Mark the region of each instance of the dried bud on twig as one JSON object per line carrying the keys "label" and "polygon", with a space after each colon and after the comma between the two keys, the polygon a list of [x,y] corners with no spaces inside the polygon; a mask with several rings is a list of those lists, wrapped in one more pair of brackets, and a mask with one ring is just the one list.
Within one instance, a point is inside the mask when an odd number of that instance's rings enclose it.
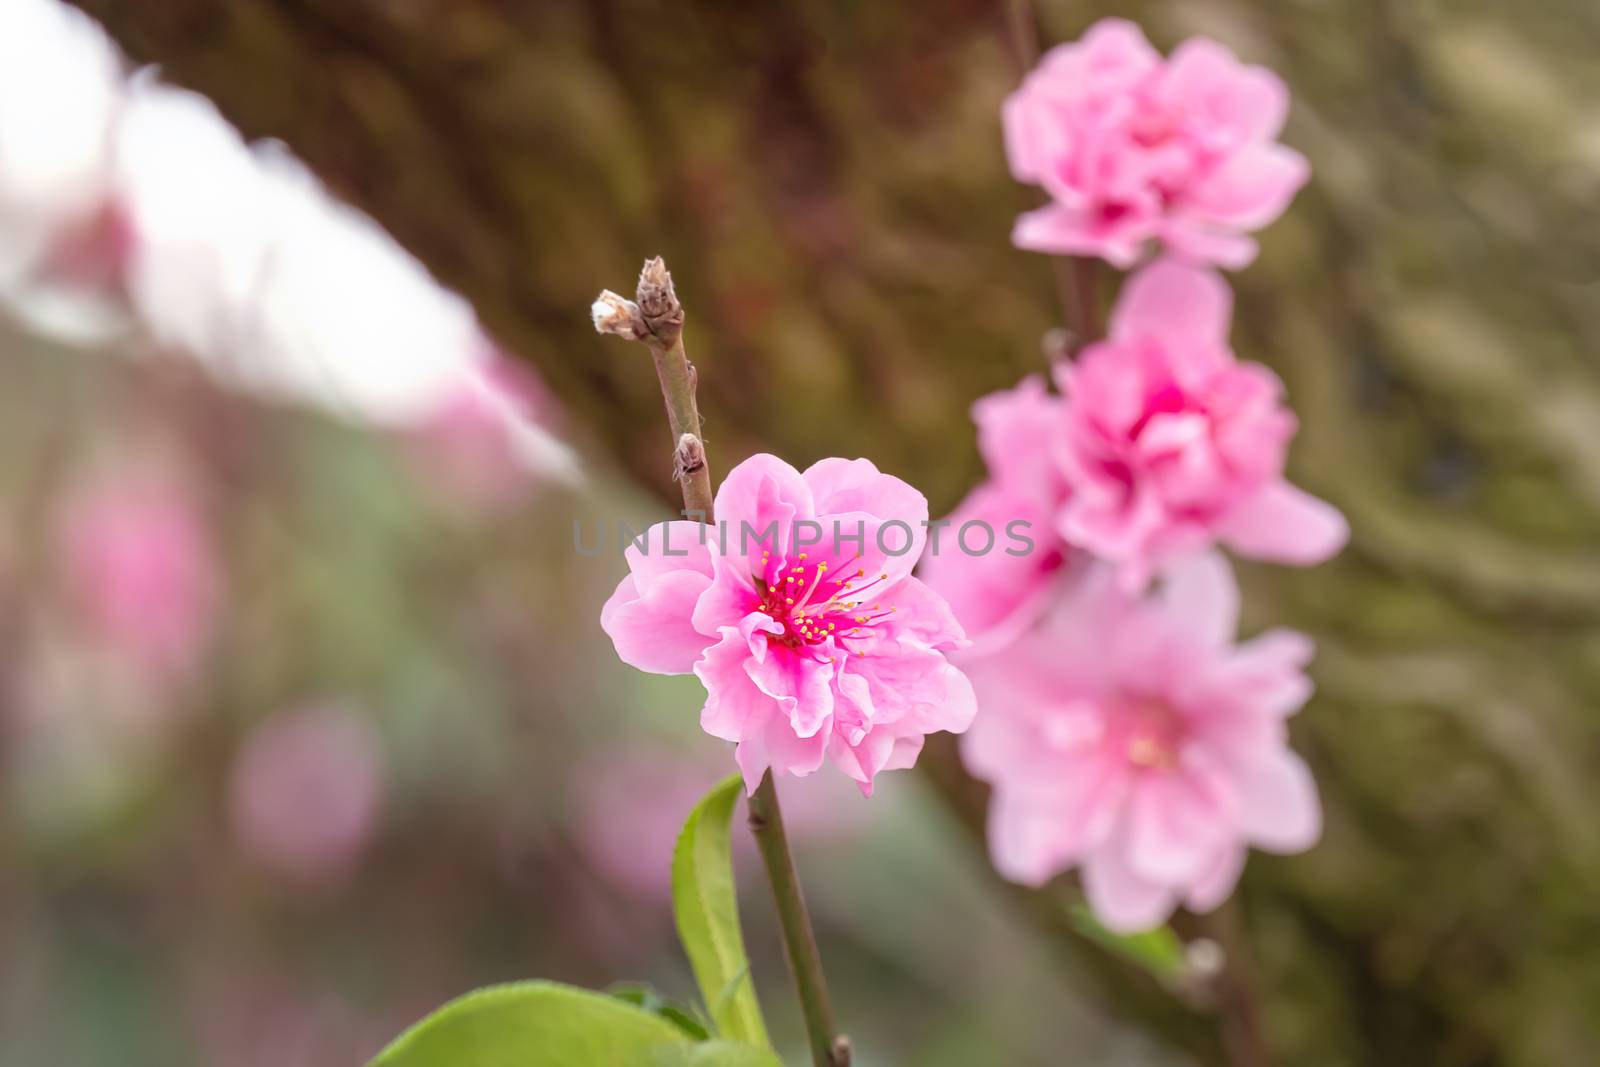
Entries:
{"label": "dried bud on twig", "polygon": [[613,335],[635,340],[642,338],[647,333],[639,305],[610,290],[603,290],[590,307],[595,328],[599,333]]}
{"label": "dried bud on twig", "polygon": [[683,433],[679,440],[673,456],[673,478],[680,482],[706,468],[706,456],[704,446],[700,438],[691,433]]}
{"label": "dried bud on twig", "polygon": [[667,345],[674,343],[683,327],[684,313],[676,295],[670,273],[666,270],[663,259],[658,256],[646,261],[641,272],[636,295],[643,322],[648,332]]}

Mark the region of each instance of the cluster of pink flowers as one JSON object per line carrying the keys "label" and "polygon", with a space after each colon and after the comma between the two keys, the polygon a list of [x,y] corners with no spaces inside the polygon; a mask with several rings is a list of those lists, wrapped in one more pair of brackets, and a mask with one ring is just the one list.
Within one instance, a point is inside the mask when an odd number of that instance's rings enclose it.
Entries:
{"label": "cluster of pink flowers", "polygon": [[1054,368],[1054,394],[1038,376],[977,403],[974,415],[989,476],[952,515],[953,525],[1026,518],[1040,544],[1033,555],[932,556],[921,573],[951,603],[976,644],[957,659],[973,681],[981,710],[962,747],[969,769],[993,785],[989,832],[993,860],[1007,878],[1040,885],[1076,865],[1092,908],[1112,930],[1131,931],[1159,924],[1178,906],[1208,911],[1230,895],[1250,845],[1284,853],[1308,849],[1320,833],[1320,809],[1310,773],[1288,747],[1285,720],[1309,698],[1310,639],[1281,630],[1235,645],[1238,590],[1218,545],[1246,557],[1296,565],[1321,563],[1343,547],[1349,532],[1339,511],[1286,482],[1283,465],[1296,424],[1275,374],[1236,358],[1229,347],[1232,292],[1208,263],[1238,268],[1255,256],[1250,232],[1276,218],[1308,175],[1303,158],[1275,142],[1288,97],[1274,74],[1242,65],[1215,42],[1192,39],[1163,61],[1131,23],[1108,20],[1050,53],[1004,106],[1006,141],[1015,176],[1046,188],[1052,203],[1020,219],[1013,239],[1023,248],[1100,257],[1119,267],[1133,267],[1153,242],[1163,251],[1124,281],[1105,336]]}
{"label": "cluster of pink flowers", "polygon": [[[1048,55],[1004,107],[1006,142],[1015,176],[1046,188],[1052,203],[1020,219],[1014,238],[1021,247],[1098,257],[1136,270],[1121,288],[1106,334],[1054,369],[1055,392],[1038,376],[977,402],[973,413],[989,475],[948,520],[958,533],[921,560],[927,508],[919,493],[864,461],[825,460],[803,474],[767,455],[736,467],[715,500],[718,519],[772,534],[754,548],[699,536],[697,523],[661,523],[626,553],[630,570],[601,615],[622,659],[649,672],[697,674],[708,690],[701,726],[738,744],[737,760],[752,791],[768,769],[807,775],[829,758],[869,792],[877,771],[911,765],[930,730],[966,731],[962,751],[972,771],[993,785],[989,840],[997,867],[1010,878],[1037,885],[1079,865],[1090,904],[1110,928],[1128,932],[1163,922],[1177,905],[1209,910],[1230,895],[1250,845],[1286,853],[1308,848],[1320,834],[1320,806],[1308,769],[1289,748],[1285,720],[1309,698],[1310,639],[1284,630],[1236,644],[1238,589],[1219,546],[1253,559],[1308,566],[1335,555],[1349,535],[1341,513],[1285,480],[1286,454],[1297,423],[1271,370],[1236,358],[1229,345],[1233,295],[1213,266],[1241,267],[1256,254],[1250,233],[1278,216],[1308,175],[1304,158],[1275,142],[1288,106],[1282,82],[1207,40],[1188,41],[1165,61],[1130,23],[1109,19]],[[795,529],[863,522],[861,550],[846,558],[836,540],[797,552]],[[888,555],[878,534],[897,522],[907,527],[907,552]],[[995,530],[1028,530],[1023,549],[996,550]],[[972,526],[987,530],[975,552],[963,536]]]}

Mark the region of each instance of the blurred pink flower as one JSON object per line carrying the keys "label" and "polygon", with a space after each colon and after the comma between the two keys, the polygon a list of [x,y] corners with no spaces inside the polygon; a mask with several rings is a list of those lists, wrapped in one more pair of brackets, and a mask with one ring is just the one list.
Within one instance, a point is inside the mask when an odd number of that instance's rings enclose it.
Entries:
{"label": "blurred pink flower", "polygon": [[1043,252],[1099,256],[1124,269],[1134,264],[1148,241],[1159,241],[1174,254],[1235,269],[1255,258],[1257,243],[1248,236],[1281,214],[1310,173],[1304,157],[1276,141],[1288,111],[1288,93],[1280,79],[1265,68],[1242,65],[1226,47],[1205,38],[1188,39],[1165,61],[1131,21],[1104,18],[1078,40],[1049,51],[1002,107],[1005,138],[1012,174],[1020,181],[1044,187],[1052,202],[1019,218],[1012,237],[1018,246]]}
{"label": "blurred pink flower", "polygon": [[[993,648],[1013,638],[1039,617],[1073,553],[1055,520],[1070,494],[1065,475],[1053,458],[1050,443],[1062,420],[1062,399],[1049,393],[1040,377],[1030,375],[1015,388],[986,396],[972,405],[979,446],[990,476],[960,503],[921,562],[921,577],[947,601],[977,649]],[[977,523],[974,544],[985,544],[985,528],[995,534],[999,545],[976,555],[963,550],[962,531],[970,523]],[[1027,537],[1034,547],[1023,553],[1011,537]]]}
{"label": "blurred pink flower", "polygon": [[[669,900],[672,856],[679,832],[690,810],[724,773],[716,762],[664,744],[647,747],[608,746],[582,764],[574,778],[574,797],[579,807],[573,821],[577,843],[593,868],[607,880],[645,899]],[[784,796],[784,816],[788,835],[802,845],[848,841],[870,824],[876,812],[843,777],[818,779]],[[754,863],[755,855],[749,835],[739,834],[733,838],[733,861],[740,869]]]}
{"label": "blurred pink flower", "polygon": [[575,799],[579,807],[574,820],[577,841],[592,866],[607,880],[646,899],[669,899],[672,857],[679,832],[689,812],[719,778],[719,768],[664,746],[650,749],[634,748],[605,751],[586,761],[575,781]]}
{"label": "blurred pink flower", "polygon": [[1244,556],[1309,566],[1329,558],[1345,544],[1349,530],[1338,510],[1288,484],[1282,476],[1288,442],[1296,430],[1295,416],[1281,403],[1281,382],[1264,366],[1237,362],[1227,344],[1232,298],[1226,284],[1212,272],[1161,259],[1128,279],[1112,314],[1109,338],[1086,348],[1073,363],[1059,365],[1055,378],[1066,401],[1054,452],[1072,489],[1059,514],[1059,531],[1067,541],[1119,565],[1130,588],[1142,585],[1160,562],[1222,542]]}
{"label": "blurred pink flower", "polygon": [[255,728],[244,741],[230,780],[230,813],[233,830],[240,847],[258,865],[288,882],[312,888],[340,883],[354,871],[377,829],[383,803],[384,775],[380,740],[366,717],[357,710],[330,702],[307,704],[279,712]]}
{"label": "blurred pink flower", "polygon": [[771,455],[756,455],[731,471],[715,498],[721,536],[709,536],[696,522],[659,523],[625,553],[630,570],[602,611],[601,621],[623,660],[643,670],[666,674],[696,673],[709,691],[700,724],[711,735],[739,743],[735,756],[752,793],[767,769],[809,775],[829,757],[869,795],[877,772],[912,766],[928,732],[965,730],[975,710],[970,684],[943,654],[965,645],[964,634],[943,599],[909,574],[923,549],[928,506],[922,494],[864,460],[825,459],[802,473]]}
{"label": "blurred pink flower", "polygon": [[[515,428],[525,422],[548,427],[559,423],[559,412],[544,385],[532,369],[525,364],[498,356],[485,375],[498,389],[497,395],[473,386],[456,391],[409,436],[407,453],[412,467],[428,487],[443,500],[478,513],[496,511],[516,503],[536,482],[534,474],[542,465],[521,461]],[[522,412],[522,419],[506,419],[496,395]]]}
{"label": "blurred pink flower", "polygon": [[1239,593],[1224,559],[1211,552],[1173,569],[1160,593],[1143,600],[1130,599],[1104,569],[1090,574],[1041,627],[1002,653],[966,663],[984,709],[961,746],[971,772],[994,785],[989,826],[991,856],[1003,876],[1034,886],[1077,864],[1090,903],[1107,927],[1125,933],[1164,921],[1179,903],[1204,913],[1230,895],[1250,844],[1282,854],[1307,849],[1320,837],[1320,806],[1308,768],[1287,746],[1286,718],[1305,702],[1313,688],[1302,669],[1314,651],[1308,638],[1292,631],[1274,630],[1240,646],[1233,643]]}
{"label": "blurred pink flower", "polygon": [[95,484],[67,501],[60,531],[61,563],[76,610],[91,636],[152,675],[173,676],[188,673],[197,665],[213,631],[219,600],[220,578],[210,532],[190,490],[173,480],[125,474],[122,480]]}

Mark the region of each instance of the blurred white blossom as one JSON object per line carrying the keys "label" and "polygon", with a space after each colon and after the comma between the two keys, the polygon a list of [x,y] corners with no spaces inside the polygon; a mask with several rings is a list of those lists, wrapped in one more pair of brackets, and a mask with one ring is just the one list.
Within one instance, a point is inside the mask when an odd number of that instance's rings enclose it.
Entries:
{"label": "blurred white blossom", "polygon": [[338,201],[280,144],[248,145],[205,97],[161,84],[150,70],[124,77],[122,58],[95,23],[55,0],[3,0],[0,4],[0,298],[21,320],[68,340],[103,339],[128,317],[158,350],[195,359],[220,382],[277,400],[315,404],[341,415],[390,427],[422,425],[468,397],[503,424],[507,446],[519,461],[538,474],[573,481],[578,467],[570,450],[510,397],[500,397],[493,370],[498,351],[463,298],[441,286],[371,218]]}

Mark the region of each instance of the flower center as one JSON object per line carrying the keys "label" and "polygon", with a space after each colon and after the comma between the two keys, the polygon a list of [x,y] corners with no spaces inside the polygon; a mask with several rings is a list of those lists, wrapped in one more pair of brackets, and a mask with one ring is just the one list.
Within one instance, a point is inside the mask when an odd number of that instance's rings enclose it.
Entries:
{"label": "flower center", "polygon": [[[795,563],[786,565],[771,559],[770,551],[764,550],[758,574],[751,576],[760,600],[759,609],[784,627],[784,634],[771,638],[797,650],[822,644],[832,637],[834,645],[850,654],[866,656],[863,643],[871,639],[874,625],[897,609],[868,603],[870,591],[888,580],[887,573],[868,578],[864,570],[847,565],[834,571],[826,561],[809,563],[807,553],[800,553]],[[858,555],[849,564],[859,561]]]}
{"label": "flower center", "polygon": [[1156,770],[1169,770],[1177,765],[1184,737],[1182,717],[1165,701],[1153,699],[1137,699],[1128,706],[1129,725],[1125,742],[1125,756],[1134,766]]}

